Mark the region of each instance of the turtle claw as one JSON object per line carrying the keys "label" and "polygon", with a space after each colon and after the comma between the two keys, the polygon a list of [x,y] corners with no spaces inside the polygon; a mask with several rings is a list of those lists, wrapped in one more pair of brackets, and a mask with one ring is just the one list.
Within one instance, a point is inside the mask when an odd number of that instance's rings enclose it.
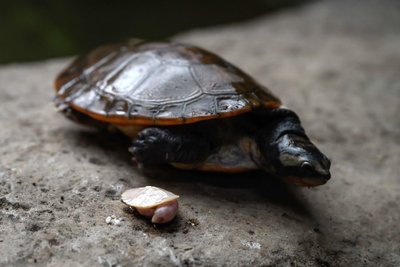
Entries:
{"label": "turtle claw", "polygon": [[150,164],[155,164],[166,163],[168,159],[167,157],[168,153],[168,140],[167,135],[165,131],[159,128],[148,128],[139,133],[138,137],[133,141],[132,146],[128,149],[134,156],[137,162],[141,163]]}
{"label": "turtle claw", "polygon": [[147,128],[141,131],[133,142],[133,143],[129,150],[134,156],[139,163],[147,164],[151,165],[158,164],[175,162],[186,163],[195,163],[204,160],[209,154],[212,148],[210,142],[206,139],[189,133],[175,132],[168,129],[153,127],[155,128]]}

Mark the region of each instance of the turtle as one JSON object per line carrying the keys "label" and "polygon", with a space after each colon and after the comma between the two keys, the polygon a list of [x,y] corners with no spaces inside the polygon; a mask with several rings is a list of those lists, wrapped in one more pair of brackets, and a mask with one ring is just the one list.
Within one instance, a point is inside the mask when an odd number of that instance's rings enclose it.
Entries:
{"label": "turtle", "polygon": [[168,41],[150,41],[136,39],[128,41],[101,46],[77,58],[58,75],[55,81],[55,106],[70,119],[83,124],[105,129],[116,129],[132,139],[132,145],[129,149],[139,166],[156,166],[162,164],[168,164],[177,168],[203,171],[235,173],[254,170],[262,170],[270,177],[278,177],[291,184],[310,187],[325,184],[330,178],[330,160],[310,140],[305,131],[297,114],[292,110],[282,105],[281,101],[266,87],[262,85],[245,72],[216,54],[194,45]]}

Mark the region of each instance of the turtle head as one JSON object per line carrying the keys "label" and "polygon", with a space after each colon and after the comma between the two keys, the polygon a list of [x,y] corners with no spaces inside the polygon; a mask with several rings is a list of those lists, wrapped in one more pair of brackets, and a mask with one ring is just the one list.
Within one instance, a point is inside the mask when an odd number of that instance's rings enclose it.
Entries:
{"label": "turtle head", "polygon": [[256,141],[259,150],[257,163],[260,168],[281,178],[291,184],[310,187],[325,184],[330,178],[330,161],[308,138],[303,129],[297,116],[292,115],[279,118],[262,130],[260,132]]}
{"label": "turtle head", "polygon": [[279,138],[273,148],[273,152],[276,156],[270,161],[276,175],[281,177],[289,183],[304,186],[316,186],[324,184],[330,179],[330,160],[322,153],[318,149],[306,136],[294,134],[285,134]]}

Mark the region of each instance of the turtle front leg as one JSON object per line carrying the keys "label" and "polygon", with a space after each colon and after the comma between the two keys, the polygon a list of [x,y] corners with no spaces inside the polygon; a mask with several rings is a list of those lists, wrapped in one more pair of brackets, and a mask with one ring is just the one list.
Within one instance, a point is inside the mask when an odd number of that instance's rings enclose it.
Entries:
{"label": "turtle front leg", "polygon": [[138,137],[133,140],[133,144],[129,150],[134,156],[139,163],[148,164],[179,163],[199,163],[206,159],[211,152],[213,147],[210,141],[205,137],[189,133],[180,132],[162,128],[157,128],[147,128],[138,133]]}

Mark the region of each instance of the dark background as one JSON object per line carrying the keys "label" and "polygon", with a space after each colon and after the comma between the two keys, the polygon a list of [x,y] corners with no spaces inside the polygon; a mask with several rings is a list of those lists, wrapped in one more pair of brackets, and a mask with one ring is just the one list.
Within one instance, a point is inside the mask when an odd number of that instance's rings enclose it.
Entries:
{"label": "dark background", "polygon": [[179,32],[193,28],[232,23],[250,19],[268,13],[275,12],[285,7],[296,5],[307,1],[301,0],[216,0],[212,1],[202,0],[176,0],[132,1],[90,0],[86,1],[52,0],[8,0],[0,2],[0,63],[37,60],[83,53],[92,48],[103,43],[120,41],[133,37],[149,39],[165,39]]}

